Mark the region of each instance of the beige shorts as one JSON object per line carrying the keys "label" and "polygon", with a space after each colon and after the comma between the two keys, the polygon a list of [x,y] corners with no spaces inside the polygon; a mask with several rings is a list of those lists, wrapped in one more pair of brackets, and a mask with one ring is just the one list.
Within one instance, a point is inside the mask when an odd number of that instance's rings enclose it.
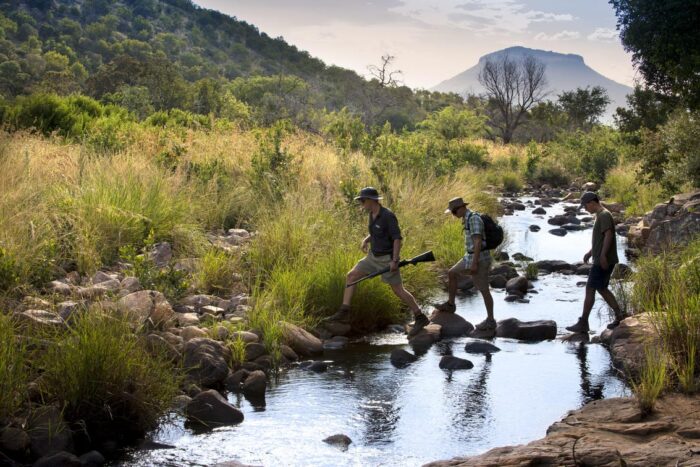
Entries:
{"label": "beige shorts", "polygon": [[471,275],[475,287],[482,292],[489,291],[489,278],[488,276],[491,265],[491,260],[483,260],[479,261],[477,273],[473,274],[467,269],[466,259],[464,257],[459,261],[450,269],[449,273],[455,273],[459,275]]}
{"label": "beige shorts", "polygon": [[[365,275],[373,273],[390,266],[391,255],[375,256],[370,250],[366,257],[360,260],[353,269],[357,270]],[[392,285],[397,285],[402,283],[402,279],[399,271],[392,272],[390,271],[381,275],[382,282]]]}

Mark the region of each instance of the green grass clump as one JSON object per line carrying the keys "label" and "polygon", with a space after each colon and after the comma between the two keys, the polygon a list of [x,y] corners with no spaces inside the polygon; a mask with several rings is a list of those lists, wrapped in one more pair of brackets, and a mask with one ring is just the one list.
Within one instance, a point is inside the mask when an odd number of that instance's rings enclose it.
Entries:
{"label": "green grass clump", "polygon": [[509,193],[515,193],[520,192],[523,188],[523,184],[520,175],[514,172],[507,172],[502,174],[501,178],[503,190]]}
{"label": "green grass clump", "polygon": [[194,283],[198,291],[206,293],[220,293],[225,295],[231,291],[234,283],[234,274],[238,269],[238,262],[236,257],[226,251],[210,248],[206,252],[200,259],[197,269],[194,275]]}
{"label": "green grass clump", "polygon": [[648,346],[645,350],[644,361],[637,379],[631,383],[632,390],[638,402],[643,413],[647,414],[653,411],[656,401],[667,386],[667,366],[666,355],[657,349]]}
{"label": "green grass clump", "polygon": [[146,430],[153,428],[170,405],[179,388],[175,370],[165,359],[148,353],[141,338],[135,334],[129,322],[124,319],[104,314],[99,310],[94,309],[79,315],[66,334],[55,341],[40,359],[40,365],[44,371],[42,378],[42,389],[49,400],[57,401],[63,409],[66,421],[82,424],[92,439],[119,436],[142,436]]}
{"label": "green grass clump", "polygon": [[644,183],[640,183],[639,169],[635,166],[630,165],[628,166],[619,166],[611,170],[608,174],[602,187],[603,195],[614,201],[622,203],[625,207],[625,214],[629,216],[639,216],[651,210],[655,205],[663,200],[665,193],[661,185],[655,182]]}
{"label": "green grass clump", "polygon": [[539,270],[537,266],[534,262],[529,262],[526,267],[525,270],[525,277],[529,280],[536,280],[538,277]]}
{"label": "green grass clump", "polygon": [[0,314],[0,420],[6,420],[15,414],[22,404],[22,396],[26,390],[28,379],[26,364],[26,350],[24,344],[18,338],[14,321],[4,314]]}

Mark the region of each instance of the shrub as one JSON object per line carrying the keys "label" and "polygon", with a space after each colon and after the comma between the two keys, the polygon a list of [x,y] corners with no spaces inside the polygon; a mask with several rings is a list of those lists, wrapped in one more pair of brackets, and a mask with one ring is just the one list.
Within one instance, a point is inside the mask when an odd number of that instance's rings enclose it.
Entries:
{"label": "shrub", "polygon": [[120,249],[120,256],[131,266],[127,273],[137,278],[144,289],[151,290],[156,290],[164,294],[168,299],[175,300],[184,296],[188,289],[189,285],[187,280],[188,274],[186,271],[177,269],[171,264],[162,268],[157,266],[150,258],[147,252],[151,243],[147,241],[142,254],[137,254],[133,246],[125,246]]}
{"label": "shrub", "polygon": [[528,280],[532,281],[533,280],[537,280],[539,271],[537,265],[533,262],[531,262],[527,264],[525,271],[525,276]]}
{"label": "shrub", "polygon": [[23,341],[19,340],[14,321],[4,314],[0,314],[0,420],[7,420],[17,412],[23,402],[22,397],[26,390],[26,385],[28,381],[28,370],[26,366],[26,350]]}
{"label": "shrub", "polygon": [[501,175],[502,181],[503,191],[510,193],[516,193],[522,190],[523,186],[522,182],[519,175],[514,172],[508,172]]}
{"label": "shrub", "polygon": [[231,291],[234,283],[234,274],[236,270],[237,261],[232,255],[224,251],[211,248],[207,250],[200,260],[194,276],[195,285],[198,290],[205,293],[221,293],[225,294]]}
{"label": "shrub", "polygon": [[42,389],[47,397],[60,403],[67,421],[82,425],[93,441],[117,436],[128,439],[134,436],[142,436],[146,430],[153,428],[158,420],[169,407],[178,390],[178,382],[175,371],[165,359],[147,352],[143,341],[134,333],[129,322],[124,319],[106,315],[98,310],[91,310],[79,315],[66,335],[49,347],[41,359],[41,365],[44,370],[42,377]]}
{"label": "shrub", "polygon": [[650,210],[658,203],[663,200],[665,193],[661,185],[655,182],[643,183],[639,183],[638,168],[635,166],[618,166],[610,171],[601,189],[605,197],[621,203],[626,206],[625,215],[634,216],[642,215]]}

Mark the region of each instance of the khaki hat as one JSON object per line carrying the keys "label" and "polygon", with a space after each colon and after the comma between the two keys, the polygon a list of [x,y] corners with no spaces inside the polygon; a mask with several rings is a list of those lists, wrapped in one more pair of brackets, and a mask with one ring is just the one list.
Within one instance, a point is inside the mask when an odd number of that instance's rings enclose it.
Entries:
{"label": "khaki hat", "polygon": [[465,203],[461,197],[457,197],[453,198],[449,201],[447,210],[445,210],[445,214],[450,213],[455,210],[463,206],[467,206],[468,204],[469,203]]}

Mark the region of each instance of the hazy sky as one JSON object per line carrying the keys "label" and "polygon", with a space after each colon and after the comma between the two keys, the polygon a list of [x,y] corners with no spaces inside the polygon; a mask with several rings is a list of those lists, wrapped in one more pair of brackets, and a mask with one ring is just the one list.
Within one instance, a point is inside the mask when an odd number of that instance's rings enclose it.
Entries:
{"label": "hazy sky", "polygon": [[384,53],[394,54],[396,67],[403,71],[403,81],[407,86],[429,88],[475,65],[481,55],[514,45],[581,55],[590,67],[614,80],[631,86],[635,77],[630,55],[624,52],[615,29],[616,21],[613,9],[606,0],[377,0],[370,1],[337,0],[194,0],[199,6],[217,10],[252,24],[273,37],[282,36],[288,42],[328,63],[352,69],[366,76],[368,64],[377,64]]}

